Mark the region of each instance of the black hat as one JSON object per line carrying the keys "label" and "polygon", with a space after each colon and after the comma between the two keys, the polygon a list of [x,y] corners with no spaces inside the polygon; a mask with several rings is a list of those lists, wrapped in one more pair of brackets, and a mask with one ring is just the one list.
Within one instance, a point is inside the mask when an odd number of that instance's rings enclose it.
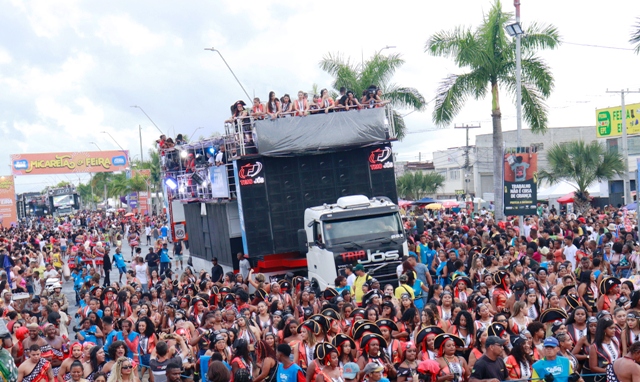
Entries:
{"label": "black hat", "polygon": [[357,315],[358,315],[364,318],[366,315],[366,313],[364,309],[360,308],[358,309],[354,309],[349,316],[349,318],[353,318]]}
{"label": "black hat", "polygon": [[337,352],[335,353],[340,354],[337,348],[329,343],[325,342],[321,342],[316,345],[314,354],[316,359],[320,361],[321,362],[332,352]]}
{"label": "black hat", "polygon": [[605,295],[612,287],[616,285],[620,285],[621,283],[620,279],[619,279],[615,277],[608,277],[603,279],[602,279],[599,286],[599,290],[601,294]]}
{"label": "black hat", "polygon": [[463,282],[465,283],[467,288],[471,288],[473,285],[473,284],[469,278],[465,276],[459,276],[454,278],[452,283],[454,287],[457,287],[457,285],[459,282]]}
{"label": "black hat", "polygon": [[351,346],[351,349],[356,349],[356,345],[354,340],[352,338],[345,334],[339,333],[341,334],[337,334],[332,340],[331,342],[338,350],[340,354],[341,352],[341,347],[344,342],[349,342]]}
{"label": "black hat", "polygon": [[228,287],[222,287],[221,289],[220,287],[219,293],[231,293],[231,289]]}
{"label": "black hat", "polygon": [[565,300],[567,304],[567,305],[571,307],[571,309],[575,309],[580,305],[579,301],[577,297],[573,295],[565,295]]}
{"label": "black hat", "polygon": [[512,336],[510,338],[511,345],[515,347],[520,345],[522,343],[527,341],[528,340],[527,337],[522,334],[518,335]]}
{"label": "black hat", "polygon": [[550,308],[543,311],[540,315],[538,320],[542,323],[546,323],[563,320],[567,320],[568,316],[565,310],[557,308]]}
{"label": "black hat", "polygon": [[118,292],[114,287],[108,286],[110,287],[105,288],[103,292],[103,294],[109,293],[110,292],[114,294],[114,295],[118,293]]}
{"label": "black hat", "polygon": [[526,286],[523,281],[519,280],[511,287],[512,290],[516,292],[524,291],[526,287]]}
{"label": "black hat", "polygon": [[465,342],[459,337],[452,334],[448,334],[444,333],[436,336],[434,340],[434,348],[439,350],[444,344],[447,340],[453,340],[456,347],[460,347],[461,348],[465,347]]}
{"label": "black hat", "polygon": [[339,320],[341,319],[341,315],[335,310],[331,308],[325,308],[321,313],[321,314],[330,319]]}
{"label": "black hat", "polygon": [[494,284],[499,285],[503,284],[502,283],[502,280],[506,277],[508,277],[508,273],[505,271],[500,270],[495,273],[494,272],[493,278]]}
{"label": "black hat", "polygon": [[488,327],[487,332],[489,336],[493,336],[502,337],[503,333],[506,331],[506,327],[501,324],[497,323],[493,323]]}
{"label": "black hat", "polygon": [[330,327],[330,322],[327,317],[324,316],[320,314],[316,314],[309,317],[309,320],[312,320],[318,323],[322,329],[323,328],[326,332]]}
{"label": "black hat", "polygon": [[339,295],[339,292],[335,289],[331,287],[326,287],[328,288],[323,291],[323,295],[324,299],[329,300],[330,300],[334,297]]}
{"label": "black hat", "polygon": [[380,335],[381,335],[381,332],[379,328],[376,324],[369,321],[366,321],[365,323],[358,326],[356,330],[354,328],[353,337],[356,340],[362,338],[365,333],[374,333]]}
{"label": "black hat", "polygon": [[386,319],[381,319],[377,321],[376,324],[379,328],[386,327],[390,329],[392,331],[398,331],[398,327],[396,323],[394,321]]}
{"label": "black hat", "polygon": [[195,306],[198,301],[202,301],[203,305],[206,307],[208,307],[208,303],[206,300],[199,296],[195,296],[191,301],[191,305],[194,306]]}
{"label": "black hat", "polygon": [[363,304],[367,305],[371,299],[375,296],[381,297],[379,290],[373,289],[365,294],[362,298]]}
{"label": "black hat", "polygon": [[278,282],[280,286],[281,290],[286,291],[291,289],[291,285],[287,280],[283,279]]}
{"label": "black hat", "polygon": [[572,288],[576,288],[576,285],[572,284],[565,286],[561,289],[560,294],[561,296],[565,296],[569,294],[569,292]]}
{"label": "black hat", "polygon": [[416,341],[418,344],[422,344],[425,339],[426,339],[428,335],[436,335],[443,334],[444,330],[434,325],[430,326],[428,326],[424,328],[419,331],[416,337]]}
{"label": "black hat", "polygon": [[217,286],[215,285],[211,287],[212,294],[216,294],[216,295],[220,293],[220,288]]}
{"label": "black hat", "polygon": [[306,320],[299,325],[296,332],[300,333],[302,328],[305,327],[309,329],[316,335],[320,334],[321,331],[320,326],[316,321],[312,320]]}
{"label": "black hat", "polygon": [[256,297],[260,298],[261,300],[265,300],[267,298],[268,294],[264,289],[258,289],[256,292]]}
{"label": "black hat", "polygon": [[235,294],[231,293],[229,293],[224,297],[223,301],[226,305],[227,302],[231,302],[235,304]]}
{"label": "black hat", "polygon": [[360,341],[360,348],[363,349],[371,342],[371,340],[377,339],[379,342],[381,350],[382,349],[387,347],[387,343],[381,335],[376,333],[369,333],[364,335]]}

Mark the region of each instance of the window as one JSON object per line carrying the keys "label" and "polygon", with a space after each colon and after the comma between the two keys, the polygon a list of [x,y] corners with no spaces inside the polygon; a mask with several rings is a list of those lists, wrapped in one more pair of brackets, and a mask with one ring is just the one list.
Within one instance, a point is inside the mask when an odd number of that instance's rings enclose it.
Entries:
{"label": "window", "polygon": [[460,179],[460,170],[458,169],[454,169],[456,170],[450,170],[449,173],[449,179],[452,180],[456,180]]}
{"label": "window", "polygon": [[443,176],[445,180],[448,178],[447,175],[447,170],[441,170],[437,171],[437,173]]}

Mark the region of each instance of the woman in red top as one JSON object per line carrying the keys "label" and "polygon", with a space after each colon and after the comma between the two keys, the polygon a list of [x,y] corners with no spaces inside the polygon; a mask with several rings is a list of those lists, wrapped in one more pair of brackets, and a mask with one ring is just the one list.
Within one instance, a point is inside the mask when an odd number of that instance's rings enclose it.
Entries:
{"label": "woman in red top", "polygon": [[263,119],[266,114],[265,112],[265,108],[263,104],[261,104],[260,100],[257,96],[253,101],[253,104],[250,115],[254,118],[259,120]]}
{"label": "woman in red top", "polygon": [[293,110],[297,113],[294,115],[299,116],[305,116],[309,114],[309,105],[307,100],[303,91],[299,91],[298,94],[298,98],[293,104]]}
{"label": "woman in red top", "polygon": [[266,113],[272,120],[276,119],[279,115],[281,111],[281,107],[279,99],[276,96],[274,91],[270,91],[269,94],[268,99],[266,103]]}
{"label": "woman in red top", "polygon": [[510,354],[507,358],[505,362],[509,375],[509,379],[516,380],[524,379],[522,380],[530,379],[532,375],[532,366],[534,361],[530,354],[530,346],[526,338],[522,335],[517,337],[512,341],[513,347]]}
{"label": "woman in red top", "polygon": [[320,100],[318,101],[320,109],[324,109],[326,114],[327,113],[335,107],[335,103],[333,99],[330,97],[327,89],[322,89],[320,95]]}
{"label": "woman in red top", "polygon": [[328,343],[320,343],[316,345],[315,351],[315,355],[321,366],[320,370],[317,373],[316,382],[330,382],[342,380],[342,373],[339,362],[339,352],[337,348]]}
{"label": "woman in red top", "polygon": [[615,277],[609,277],[601,280],[599,288],[601,294],[597,302],[597,311],[608,311],[613,314],[613,312],[616,306],[616,301],[619,297],[621,281]]}

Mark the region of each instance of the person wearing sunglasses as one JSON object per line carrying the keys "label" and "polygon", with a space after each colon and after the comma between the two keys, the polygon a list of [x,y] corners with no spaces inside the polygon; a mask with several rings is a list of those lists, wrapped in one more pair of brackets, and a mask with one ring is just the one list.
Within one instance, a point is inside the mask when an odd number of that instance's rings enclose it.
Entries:
{"label": "person wearing sunglasses", "polygon": [[117,359],[115,364],[106,382],[140,382],[139,378],[133,371],[133,366],[131,360],[127,357],[121,357]]}

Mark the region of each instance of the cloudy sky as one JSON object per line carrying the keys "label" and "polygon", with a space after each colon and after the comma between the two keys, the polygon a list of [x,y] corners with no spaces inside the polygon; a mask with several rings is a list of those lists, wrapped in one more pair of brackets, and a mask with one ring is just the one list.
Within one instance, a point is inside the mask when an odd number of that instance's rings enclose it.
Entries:
{"label": "cloudy sky", "polygon": [[[198,136],[221,132],[232,102],[246,97],[217,53],[203,50],[207,47],[218,48],[251,96],[266,98],[270,89],[280,94],[330,85],[330,77],[319,69],[318,63],[327,52],[340,52],[357,62],[386,46],[396,47],[382,52],[400,52],[407,63],[394,76],[395,83],[416,87],[429,101],[434,97],[439,81],[449,73],[460,73],[453,61],[424,54],[424,44],[433,33],[460,25],[476,26],[493,2],[489,0],[427,1],[339,1],[223,0],[178,2],[160,1],[116,1],[102,2],[67,0],[0,0],[0,138],[4,149],[0,158],[1,174],[9,174],[9,155],[17,153],[86,150],[95,150],[94,141],[103,149],[117,149],[116,145],[103,131],[108,131],[134,156],[139,154],[138,125],[142,127],[144,155],[159,134],[142,112],[129,106],[139,104],[169,137],[181,133]],[[550,23],[558,27],[565,44],[555,51],[542,53],[556,76],[556,89],[548,101],[551,127],[594,125],[595,108],[619,105],[619,96],[606,94],[606,89],[640,88],[640,56],[630,51],[629,37],[640,14],[640,3],[636,0],[584,1],[522,0],[522,21]],[[400,160],[416,160],[420,152],[425,159],[435,150],[464,144],[464,131],[443,130],[411,134],[395,147]],[[490,100],[470,101],[454,123],[482,123],[478,133],[490,133]],[[73,179],[63,176],[17,177],[17,192],[36,191],[63,180],[78,181],[75,175]],[[433,130],[432,104],[426,111],[406,116],[409,131]],[[515,109],[510,97],[502,95],[504,129],[515,129]],[[575,44],[601,45],[628,49],[610,49],[580,46]],[[627,102],[640,102],[640,95],[629,95]],[[512,11],[513,3],[505,1],[503,8]]]}

